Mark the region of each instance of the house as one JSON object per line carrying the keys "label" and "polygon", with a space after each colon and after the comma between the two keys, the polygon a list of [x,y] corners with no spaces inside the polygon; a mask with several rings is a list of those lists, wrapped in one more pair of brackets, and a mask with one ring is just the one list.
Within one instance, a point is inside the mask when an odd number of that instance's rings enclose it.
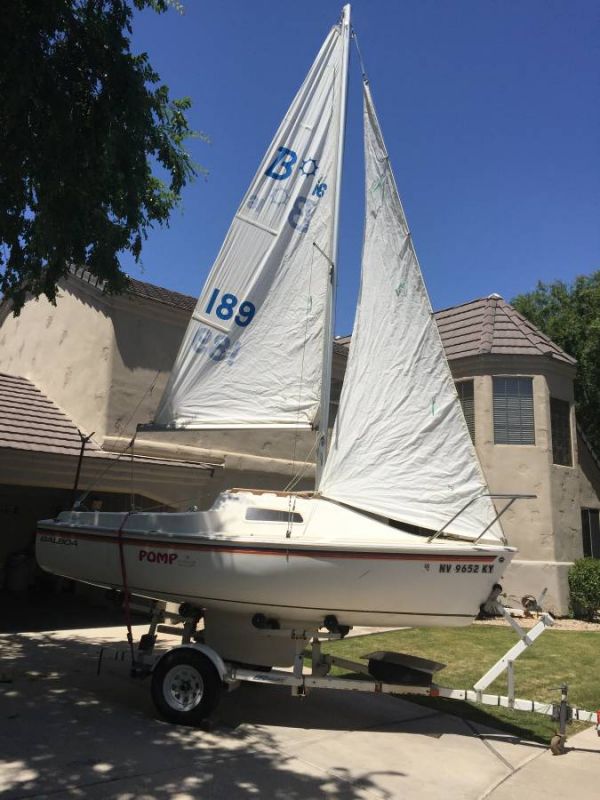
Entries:
{"label": "house", "polygon": [[519,549],[518,559],[513,561],[503,585],[508,594],[519,599],[526,594],[538,595],[543,588],[548,589],[545,605],[560,614],[568,612],[568,569],[573,560],[591,554],[591,529],[595,525],[595,554],[600,557],[600,534],[597,529],[600,501],[600,470],[598,460],[585,437],[577,428],[574,407],[575,360],[543,334],[498,295],[492,293],[489,297],[437,312],[435,316],[470,431],[491,492],[497,494],[534,494],[536,499],[515,501],[501,520],[509,541]]}
{"label": "house", "polygon": [[[106,509],[121,507],[205,508],[222,488],[241,484],[283,490],[292,480],[297,489],[310,489],[314,479],[314,434],[285,431],[136,432],[136,425],[152,420],[196,299],[132,279],[127,295],[107,296],[88,273],[76,270],[63,284],[55,307],[44,299],[29,301],[15,319],[6,303],[0,309],[0,517],[6,518],[0,543],[0,564],[31,541],[35,520],[70,505],[75,494]],[[493,494],[535,494],[537,499],[515,502],[502,519],[510,541],[519,548],[519,559],[511,568],[505,587],[516,598],[548,588],[548,607],[566,614],[568,603],[567,571],[570,563],[597,542],[600,482],[600,465],[583,436],[577,434],[573,405],[574,360],[539,332],[496,294],[487,298],[438,312],[436,318],[474,443]],[[346,364],[349,338],[340,336],[334,343],[331,402],[335,412]]]}

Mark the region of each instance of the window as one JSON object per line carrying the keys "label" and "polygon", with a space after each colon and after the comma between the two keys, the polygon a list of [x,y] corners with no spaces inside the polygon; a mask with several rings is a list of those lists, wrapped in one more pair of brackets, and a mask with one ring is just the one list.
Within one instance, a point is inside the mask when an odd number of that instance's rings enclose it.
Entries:
{"label": "window", "polygon": [[251,507],[246,510],[245,520],[255,521],[280,522],[286,523],[291,522],[304,522],[301,514],[284,510],[280,510]]}
{"label": "window", "polygon": [[581,512],[582,520],[583,552],[585,557],[589,557],[600,558],[600,511],[597,509],[590,509],[582,508]]}
{"label": "window", "polygon": [[433,529],[429,529],[388,518],[388,526],[416,535],[427,537],[432,536],[436,531]]}
{"label": "window", "polygon": [[475,440],[475,431],[474,427],[475,421],[474,396],[474,380],[465,380],[455,383],[456,387],[469,432],[473,441]]}
{"label": "window", "polygon": [[535,437],[533,402],[533,379],[529,377],[493,377],[493,398],[494,440],[495,444],[528,445],[535,445]]}
{"label": "window", "polygon": [[339,402],[343,384],[343,380],[332,379],[330,396],[329,413],[329,427],[332,427],[336,419],[339,408]]}
{"label": "window", "polygon": [[559,465],[572,466],[571,430],[570,427],[570,404],[566,401],[550,398],[551,426],[552,445],[553,455],[553,463]]}

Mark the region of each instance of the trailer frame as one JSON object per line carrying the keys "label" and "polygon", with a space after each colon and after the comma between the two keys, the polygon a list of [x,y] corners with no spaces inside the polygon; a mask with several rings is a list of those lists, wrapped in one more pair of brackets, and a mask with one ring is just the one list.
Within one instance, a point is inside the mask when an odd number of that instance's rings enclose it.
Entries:
{"label": "trailer frame", "polygon": [[[560,685],[560,700],[554,703],[516,697],[515,662],[555,621],[547,611],[541,613],[536,624],[530,629],[524,629],[501,603],[495,602],[496,613],[503,617],[518,636],[518,641],[470,688],[449,688],[433,682],[433,674],[445,665],[399,654],[382,654],[388,670],[398,663],[401,670],[408,664],[409,683],[373,679],[371,664],[322,653],[321,642],[342,639],[346,631],[330,631],[267,627],[256,630],[257,636],[290,638],[294,643],[295,655],[291,670],[271,668],[252,668],[228,661],[202,640],[202,633],[196,629],[203,614],[200,609],[182,605],[177,613],[167,612],[165,603],[156,602],[148,632],[142,635],[131,668],[132,677],[152,677],[152,694],[159,711],[171,721],[195,724],[200,720],[192,713],[188,718],[184,706],[193,706],[195,695],[197,706],[212,680],[209,672],[213,670],[223,688],[231,692],[243,682],[255,684],[287,686],[294,697],[304,697],[314,689],[328,689],[380,694],[389,694],[437,697],[505,708],[548,716],[558,723],[558,729],[550,744],[551,751],[557,755],[566,753],[567,725],[574,721],[593,723],[600,737],[600,711],[589,711],[570,705],[568,698],[568,684]],[[181,636],[181,643],[155,658],[154,649],[159,632]],[[107,646],[99,649],[97,675],[110,652],[115,660],[125,661],[128,651]],[[163,681],[178,681],[179,700],[173,698],[173,686],[169,690],[170,702],[162,702],[160,693],[167,690],[157,687],[157,676]],[[507,694],[503,695],[485,693],[486,689],[506,670],[507,676]],[[196,690],[192,687],[187,694],[181,692],[182,681],[188,687],[190,673],[208,668],[207,674],[196,681]],[[162,676],[161,662],[175,654],[182,668],[172,667]],[[336,665],[360,677],[354,678],[330,676],[329,672]],[[211,710],[216,705],[217,697],[205,704]],[[305,658],[310,659],[310,673],[305,670]],[[415,669],[409,665],[416,661],[421,669]],[[386,662],[385,655],[396,658]],[[171,623],[184,623],[182,628]],[[202,666],[205,658],[209,666]]]}

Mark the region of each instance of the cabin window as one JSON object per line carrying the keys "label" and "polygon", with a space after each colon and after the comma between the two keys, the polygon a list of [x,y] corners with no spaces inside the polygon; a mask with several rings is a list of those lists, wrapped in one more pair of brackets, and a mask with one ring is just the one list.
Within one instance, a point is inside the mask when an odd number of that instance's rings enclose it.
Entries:
{"label": "cabin window", "polygon": [[584,557],[600,558],[600,511],[597,509],[592,509],[582,508],[581,512],[582,520],[583,551]]}
{"label": "cabin window", "polygon": [[570,414],[570,406],[569,402],[550,397],[550,402],[553,463],[558,465],[569,466],[573,466],[572,456],[571,437]]}
{"label": "cabin window", "polygon": [[494,444],[525,445],[535,445],[535,439],[533,397],[533,379],[529,377],[495,377],[493,379],[493,408]]}
{"label": "cabin window", "polygon": [[465,380],[456,382],[456,387],[462,409],[472,441],[475,441],[475,420],[474,397],[474,380]]}
{"label": "cabin window", "polygon": [[299,523],[303,522],[302,515],[296,512],[291,512],[284,510],[268,509],[256,507],[251,507],[246,510],[245,520],[266,522]]}
{"label": "cabin window", "polygon": [[403,531],[409,533],[425,537],[431,537],[436,531],[407,523],[388,518],[388,524],[389,526]]}

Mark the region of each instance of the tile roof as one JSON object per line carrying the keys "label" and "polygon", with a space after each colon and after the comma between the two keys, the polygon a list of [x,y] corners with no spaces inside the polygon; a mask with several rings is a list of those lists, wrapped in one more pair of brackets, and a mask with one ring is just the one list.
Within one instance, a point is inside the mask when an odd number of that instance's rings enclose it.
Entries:
{"label": "tile roof", "polygon": [[[31,450],[79,456],[81,441],[77,428],[72,421],[31,382],[26,378],[0,373],[0,447],[23,450]],[[86,456],[96,456],[103,453],[98,444],[91,439],[86,446]]]}
{"label": "tile roof", "polygon": [[[69,417],[62,411],[29,380],[23,377],[0,373],[0,448],[19,450],[26,450],[80,457],[81,439],[77,427]],[[139,456],[135,455],[135,462],[190,468],[210,468],[214,466],[194,462]],[[104,450],[91,438],[85,446],[85,457],[116,460],[122,455]],[[128,452],[125,458],[130,459]]]}
{"label": "tile roof", "polygon": [[[501,354],[546,356],[575,366],[576,360],[564,351],[497,294],[460,305],[441,310],[434,313],[446,355],[449,360],[485,354]],[[351,336],[336,336],[335,341],[338,345],[349,347]]]}
{"label": "tile roof", "polygon": [[490,296],[436,312],[435,317],[447,356],[450,360],[464,357],[484,354],[545,356],[575,366],[576,360],[564,351],[497,294]]}
{"label": "tile roof", "polygon": [[[493,294],[486,297],[438,311],[434,314],[448,359],[451,360],[473,355],[494,354],[546,356],[572,365],[576,365],[576,360],[564,351],[517,311],[499,295]],[[191,313],[196,306],[196,298],[134,279],[129,277],[131,294],[180,308]],[[350,342],[350,336],[336,336],[334,342],[334,351],[344,354]],[[93,285],[98,285],[98,281],[82,269],[73,273]]]}
{"label": "tile roof", "polygon": [[196,306],[197,298],[177,292],[173,291],[131,278],[129,278],[130,290],[132,294],[179,308],[189,312],[191,314]]}
{"label": "tile roof", "polygon": [[[198,298],[196,298],[129,277],[129,294],[159,302],[187,311],[191,314],[195,307]],[[71,268],[71,274],[83,281],[103,291],[105,282],[100,280],[85,269],[79,268]]]}

